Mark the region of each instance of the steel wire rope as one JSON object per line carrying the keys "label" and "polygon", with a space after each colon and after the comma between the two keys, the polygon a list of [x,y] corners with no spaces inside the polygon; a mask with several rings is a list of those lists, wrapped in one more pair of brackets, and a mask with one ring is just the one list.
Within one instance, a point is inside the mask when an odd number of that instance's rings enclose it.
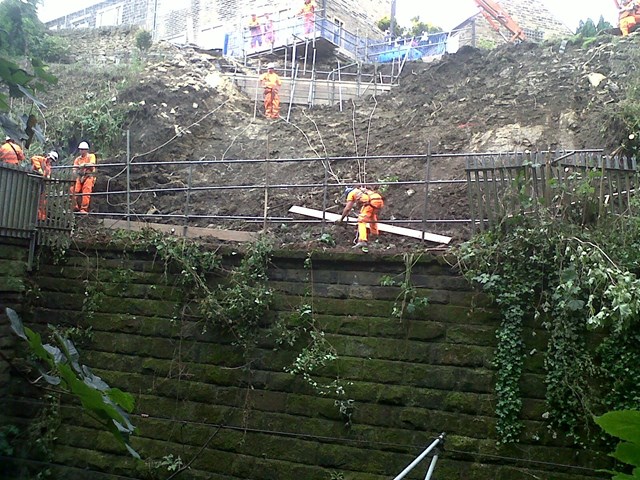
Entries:
{"label": "steel wire rope", "polygon": [[[229,430],[265,434],[271,434],[284,437],[307,439],[357,445],[362,444],[385,447],[390,447],[417,450],[421,450],[425,447],[421,445],[405,444],[393,442],[383,442],[371,440],[365,440],[344,438],[276,430],[256,428],[186,420],[175,420],[166,417],[152,416],[144,414],[129,414],[133,417],[143,418],[150,418],[156,420],[171,422],[177,422],[185,424],[219,428]],[[465,455],[490,458],[508,461],[512,463],[525,463],[570,469],[596,473],[600,471],[592,468],[545,461],[520,458],[477,452],[472,452],[454,449],[450,449],[445,447],[443,451]],[[26,403],[43,406],[48,405],[44,402],[32,401],[28,399],[22,399],[17,403]],[[62,408],[81,410],[81,407],[72,405],[61,405]]]}
{"label": "steel wire rope", "polygon": [[[109,190],[111,181],[117,178],[127,170],[128,166],[133,163],[135,159],[146,156],[157,151],[171,143],[175,140],[182,137],[189,129],[197,125],[228,103],[231,100],[226,100],[212,110],[208,112],[198,120],[186,127],[181,128],[178,132],[168,140],[160,145],[144,153],[134,155],[129,161],[129,165],[123,167],[122,170],[107,180],[107,193]],[[108,194],[107,196],[107,204],[111,206],[117,206],[122,204],[112,205],[109,201]],[[134,204],[140,199],[141,195],[139,195],[137,199],[132,202]]]}

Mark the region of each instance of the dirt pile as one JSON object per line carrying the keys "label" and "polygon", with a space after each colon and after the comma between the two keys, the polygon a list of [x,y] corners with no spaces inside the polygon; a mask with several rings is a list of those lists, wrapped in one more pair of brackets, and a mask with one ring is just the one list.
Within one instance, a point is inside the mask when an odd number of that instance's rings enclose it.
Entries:
{"label": "dirt pile", "polygon": [[[73,66],[61,66],[54,72],[60,76],[60,91],[46,99],[52,110],[75,95],[82,102],[80,92],[111,89],[113,106],[126,109],[124,130],[130,130],[132,161],[140,166],[132,175],[133,189],[182,188],[190,184],[201,189],[191,193],[189,215],[202,216],[197,225],[224,225],[230,228],[259,230],[264,209],[264,183],[283,186],[270,192],[268,214],[277,220],[270,227],[282,243],[314,242],[320,237],[320,227],[285,223],[289,207],[295,204],[339,213],[342,203],[341,188],[334,188],[325,200],[322,188],[284,187],[288,184],[318,185],[324,182],[326,165],[329,182],[345,184],[359,180],[408,182],[425,179],[425,160],[406,158],[412,154],[477,152],[593,148],[615,149],[627,134],[613,114],[634,84],[635,70],[629,67],[638,64],[638,35],[623,39],[605,36],[588,46],[568,43],[507,45],[492,51],[465,48],[436,62],[406,64],[398,87],[389,95],[344,104],[342,112],[338,107],[293,108],[291,123],[266,121],[260,114],[260,104],[242,94],[222,72],[224,59],[210,54],[164,44],[155,45],[140,69],[120,72],[119,88],[114,88],[114,69],[100,66],[91,77],[74,74]],[[444,184],[430,187],[427,213],[430,219],[464,219],[469,217],[465,186]],[[398,185],[385,189],[386,207],[382,218],[411,220],[422,218],[426,203],[422,186]],[[155,213],[180,216],[185,212],[185,192],[136,193],[132,211],[136,214]],[[432,180],[464,179],[464,163],[458,156],[434,160],[429,167]],[[122,169],[104,169],[96,189],[113,192],[126,189]],[[123,212],[124,196],[115,194],[96,199],[95,208],[102,212]],[[463,239],[469,232],[456,224],[433,224],[428,230]],[[225,164],[202,164],[193,168],[144,164],[182,160],[226,160]],[[331,225],[328,232],[342,245],[348,244],[352,234]],[[396,249],[416,245],[413,240],[387,237],[384,244]],[[373,156],[393,156],[382,160],[335,160],[325,163],[325,157]],[[308,158],[305,162],[246,163],[238,160]],[[133,32],[119,31],[117,45],[134,45]],[[234,216],[255,217],[255,224],[232,220]],[[122,154],[106,160],[125,160],[125,141],[121,141]],[[81,54],[90,56],[91,48],[79,47]],[[92,143],[100,150],[100,138],[91,138]],[[245,186],[238,189],[219,189],[231,185]]]}

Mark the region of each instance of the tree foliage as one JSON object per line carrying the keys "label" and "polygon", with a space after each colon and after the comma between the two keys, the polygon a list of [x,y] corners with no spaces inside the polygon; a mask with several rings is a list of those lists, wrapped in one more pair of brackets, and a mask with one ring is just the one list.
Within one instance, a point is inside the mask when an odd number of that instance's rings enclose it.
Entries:
{"label": "tree foliage", "polygon": [[[37,7],[41,0],[4,0],[0,5],[0,113],[0,122],[6,134],[16,139],[29,137],[33,132],[27,133],[29,114],[16,120],[7,114],[11,109],[9,98],[27,98],[40,107],[45,107],[36,97],[35,91],[44,90],[48,85],[56,83],[56,78],[50,73],[45,63],[46,51],[45,42],[48,36],[45,26],[37,19]],[[41,133],[36,131],[42,141]]]}
{"label": "tree foliage", "polygon": [[[421,21],[420,16],[411,18],[411,26],[400,26],[394,18],[394,25],[393,32],[396,37],[418,37],[426,33],[438,33],[444,31],[441,27],[425,22]],[[383,32],[388,30],[391,31],[391,21],[390,17],[386,16],[377,21],[378,28]]]}
{"label": "tree foliage", "polygon": [[27,342],[30,352],[36,360],[36,366],[42,380],[60,390],[76,397],[81,403],[86,413],[90,415],[114,436],[116,440],[126,448],[133,457],[140,458],[138,454],[130,445],[129,438],[135,429],[130,420],[127,412],[132,412],[134,405],[134,400],[132,396],[116,388],[111,388],[106,382],[96,375],[85,365],[80,364],[79,352],[71,340],[54,331],[55,344],[43,343],[40,335],[24,325],[14,310],[7,308],[6,313],[11,322],[11,326],[15,334]]}
{"label": "tree foliage", "polygon": [[[600,185],[602,171],[589,171],[570,182],[557,185],[556,203],[567,205],[565,209],[549,211],[540,206],[537,213],[533,214],[531,204],[522,204],[526,215],[515,215],[496,228],[473,238],[459,250],[460,265],[467,277],[486,291],[496,301],[502,316],[502,323],[497,332],[498,343],[495,354],[497,410],[497,431],[503,442],[519,441],[523,425],[521,420],[522,396],[520,389],[525,362],[531,355],[541,360],[545,373],[547,411],[544,416],[553,432],[568,436],[581,445],[596,438],[592,416],[613,409],[640,409],[640,388],[637,383],[640,369],[637,359],[640,354],[640,282],[637,276],[640,263],[640,221],[636,216],[609,216],[599,205],[601,201],[594,185]],[[528,348],[525,339],[532,331],[545,330],[549,340],[543,350]]]}
{"label": "tree foliage", "polygon": [[594,37],[600,33],[613,28],[613,27],[609,22],[605,20],[603,16],[600,16],[597,24],[590,18],[585,21],[580,21],[578,27],[575,34],[584,37]]}
{"label": "tree foliage", "polygon": [[613,475],[612,480],[640,480],[640,411],[634,410],[625,410],[608,412],[595,420],[598,425],[608,434],[620,439],[616,449],[611,455],[617,460],[632,467],[632,472],[629,474],[616,471],[608,472]]}

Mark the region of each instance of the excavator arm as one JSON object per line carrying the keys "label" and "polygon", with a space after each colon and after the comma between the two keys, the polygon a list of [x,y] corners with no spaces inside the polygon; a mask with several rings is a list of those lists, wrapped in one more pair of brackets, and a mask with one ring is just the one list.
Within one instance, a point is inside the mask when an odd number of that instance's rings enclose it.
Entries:
{"label": "excavator arm", "polygon": [[475,0],[475,2],[481,10],[484,16],[495,31],[500,32],[500,25],[504,27],[511,32],[512,36],[511,41],[515,41],[517,40],[524,41],[526,38],[524,31],[519,25],[499,4],[492,0]]}

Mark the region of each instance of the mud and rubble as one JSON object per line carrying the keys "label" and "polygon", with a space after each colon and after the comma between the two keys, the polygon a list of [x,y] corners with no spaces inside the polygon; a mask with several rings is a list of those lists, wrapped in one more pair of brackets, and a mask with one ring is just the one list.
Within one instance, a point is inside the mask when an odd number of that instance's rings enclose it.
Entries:
{"label": "mud and rubble", "polygon": [[[330,107],[292,108],[291,122],[266,120],[260,113],[260,103],[244,95],[223,72],[229,63],[217,53],[159,43],[144,55],[135,51],[134,30],[86,32],[73,40],[77,47],[70,63],[51,66],[59,79],[58,87],[42,96],[48,105],[49,135],[55,135],[55,118],[67,109],[78,107],[89,98],[109,98],[105,108],[123,110],[125,120],[115,146],[119,153],[105,159],[101,138],[85,138],[80,130],[72,139],[51,139],[59,145],[70,145],[81,136],[96,148],[101,163],[126,161],[126,134],[129,130],[133,189],[182,188],[189,185],[203,188],[190,194],[190,215],[201,216],[196,225],[259,231],[263,226],[265,192],[262,184],[282,187],[269,189],[268,215],[275,219],[268,227],[281,244],[314,244],[325,231],[340,245],[349,245],[354,232],[333,225],[289,224],[289,207],[297,205],[339,213],[342,207],[342,187],[331,188],[325,200],[322,187],[305,188],[288,186],[293,184],[320,185],[325,181],[325,166],[329,183],[422,181],[425,177],[426,158],[409,158],[417,154],[438,154],[428,165],[431,180],[465,179],[464,158],[450,155],[469,152],[539,151],[602,148],[606,154],[619,147],[629,133],[617,113],[638,81],[638,34],[625,38],[603,36],[588,45],[572,42],[508,44],[491,51],[466,47],[435,62],[406,63],[399,80],[399,86],[387,94]],[[470,218],[465,184],[430,185],[426,208],[430,220]],[[381,219],[420,220],[425,210],[425,194],[423,185],[392,185],[384,188],[386,203]],[[185,192],[159,192],[134,195],[133,214],[183,215],[185,208]],[[95,191],[123,191],[126,187],[123,168],[102,168]],[[124,195],[96,196],[93,209],[100,212],[124,212]],[[461,240],[469,236],[469,229],[461,224],[433,223],[428,230]],[[380,248],[419,248],[419,241],[398,237],[387,237]],[[154,164],[189,160],[202,161],[193,167]],[[254,222],[239,221],[236,216],[256,217]],[[254,159],[270,159],[262,163],[241,162]],[[218,188],[232,185],[245,187],[231,190]],[[299,162],[285,162],[281,159],[307,159]],[[207,159],[225,163],[208,164]],[[69,162],[74,152],[66,151]]]}

